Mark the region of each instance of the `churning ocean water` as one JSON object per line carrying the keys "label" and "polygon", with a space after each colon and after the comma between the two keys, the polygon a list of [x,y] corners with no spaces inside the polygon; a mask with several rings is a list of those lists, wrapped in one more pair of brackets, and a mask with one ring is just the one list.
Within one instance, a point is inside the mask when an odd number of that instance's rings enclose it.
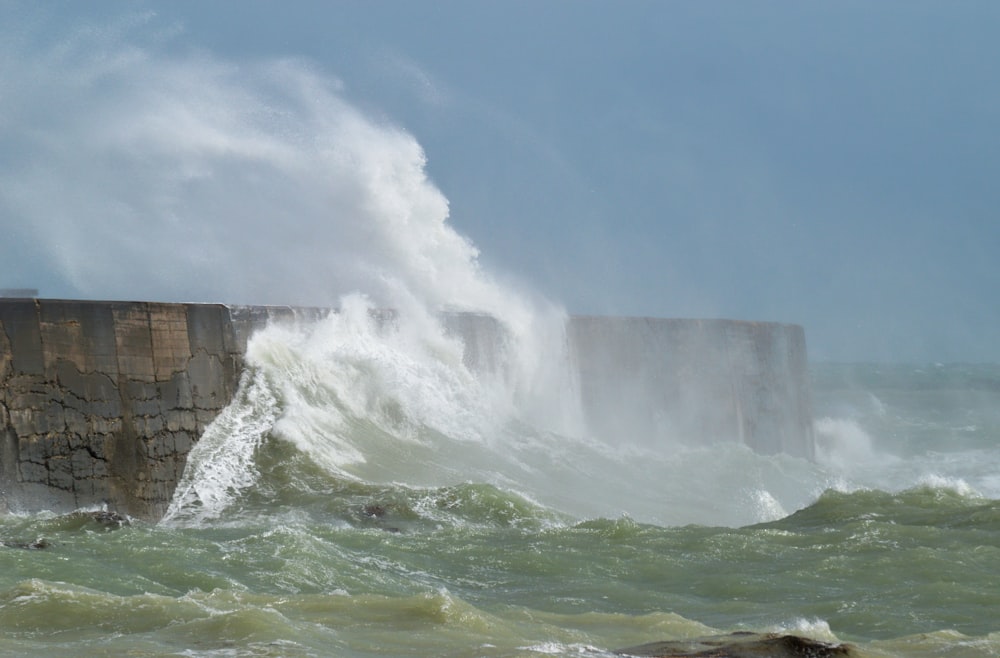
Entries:
{"label": "churning ocean water", "polygon": [[338,314],[312,325],[269,327],[251,339],[241,392],[196,445],[166,519],[108,530],[85,517],[44,514],[0,517],[0,535],[9,541],[47,541],[46,550],[0,549],[0,655],[275,656],[607,656],[618,647],[739,630],[792,632],[826,641],[849,642],[864,656],[997,656],[1000,643],[1000,366],[959,366],[812,365],[819,456],[816,463],[784,455],[762,456],[736,444],[649,445],[639,437],[593,437],[573,425],[571,404],[547,416],[518,366],[487,376],[464,367],[461,343],[428,323],[376,326],[363,299],[352,298]]}

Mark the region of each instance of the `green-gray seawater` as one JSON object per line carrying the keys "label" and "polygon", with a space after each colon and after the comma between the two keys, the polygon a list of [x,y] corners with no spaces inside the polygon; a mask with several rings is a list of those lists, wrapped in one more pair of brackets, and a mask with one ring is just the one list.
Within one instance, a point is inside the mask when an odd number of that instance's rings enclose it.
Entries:
{"label": "green-gray seawater", "polygon": [[[85,516],[8,516],[0,519],[0,538],[11,544],[46,541],[45,549],[0,548],[0,655],[265,656],[604,656],[619,647],[734,630],[778,630],[852,644],[867,656],[1000,656],[1000,453],[998,427],[1000,367],[902,367],[814,366],[814,393],[821,449],[818,462],[758,454],[729,443],[599,458],[583,449],[559,452],[545,464],[543,434],[510,427],[504,437],[526,444],[494,453],[499,477],[487,482],[487,459],[467,445],[433,433],[399,439],[392,476],[361,478],[377,453],[339,471],[293,441],[280,424],[253,448],[252,485],[235,486],[216,514],[205,514],[206,503],[158,524],[137,522],[115,529]],[[389,452],[385,433],[355,418],[348,423],[355,449],[370,441]],[[522,487],[500,453],[517,453],[525,476]],[[575,506],[552,503],[575,477]],[[403,481],[408,462],[419,480],[452,479],[433,486]],[[589,509],[621,508],[617,515],[580,513]],[[581,501],[592,483],[594,502]],[[470,464],[465,479],[456,460]]]}

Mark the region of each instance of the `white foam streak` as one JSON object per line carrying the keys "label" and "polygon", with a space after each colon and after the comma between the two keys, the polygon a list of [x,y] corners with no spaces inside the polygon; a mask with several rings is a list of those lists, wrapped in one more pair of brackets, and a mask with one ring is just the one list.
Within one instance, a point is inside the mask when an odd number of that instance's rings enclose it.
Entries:
{"label": "white foam streak", "polygon": [[255,464],[256,452],[278,417],[278,405],[262,373],[248,371],[242,378],[238,394],[232,403],[224,409],[188,454],[188,464],[178,484],[169,507],[163,518],[163,523],[198,522],[217,517],[243,491],[254,484],[257,478]]}

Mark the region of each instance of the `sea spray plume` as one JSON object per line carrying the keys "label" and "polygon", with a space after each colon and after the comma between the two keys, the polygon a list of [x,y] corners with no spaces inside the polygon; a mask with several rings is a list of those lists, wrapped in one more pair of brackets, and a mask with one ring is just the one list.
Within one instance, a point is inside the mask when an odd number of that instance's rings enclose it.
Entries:
{"label": "sea spray plume", "polygon": [[[421,487],[461,482],[471,477],[499,484],[506,478],[516,482],[516,474],[532,468],[517,452],[532,439],[509,431],[512,421],[535,424],[530,415],[537,410],[520,397],[531,385],[511,386],[517,379],[503,363],[498,372],[474,371],[465,365],[463,340],[447,331],[436,317],[380,312],[364,295],[354,294],[343,297],[339,310],[318,321],[273,324],[255,334],[248,342],[245,373],[237,396],[189,453],[188,463],[164,522],[196,524],[221,515],[242,493],[261,479],[256,456],[269,438],[287,441],[334,478],[375,482],[401,482]],[[517,351],[519,344],[504,342],[505,351]],[[539,390],[537,397],[551,400],[554,394]]]}
{"label": "sea spray plume", "polygon": [[871,437],[855,419],[824,417],[815,420],[817,438],[818,458],[824,463],[845,471],[851,468],[855,468],[861,463],[870,462],[878,458],[878,454],[874,451]]}
{"label": "sea spray plume", "polygon": [[[50,38],[43,24],[6,49],[21,66],[4,66],[4,119],[0,126],[0,144],[10,146],[0,172],[0,204],[12,233],[25,237],[42,252],[41,267],[58,273],[81,295],[96,297],[330,305],[346,292],[361,290],[378,306],[397,308],[410,319],[444,308],[483,311],[501,319],[517,346],[510,358],[511,387],[522,401],[543,400],[543,390],[566,388],[561,366],[551,367],[551,352],[563,353],[564,312],[558,307],[503,286],[480,267],[476,248],[448,224],[448,201],[426,176],[424,152],[414,138],[397,127],[370,120],[349,103],[339,82],[301,61],[286,59],[236,64],[186,47],[172,29],[161,29],[153,15],[140,14],[108,26],[92,26]],[[574,413],[569,402],[557,423],[569,422]]]}
{"label": "sea spray plume", "polygon": [[305,452],[325,451],[320,460],[333,470],[365,458],[338,435],[346,434],[345,422],[360,420],[396,440],[420,442],[420,429],[431,428],[456,439],[481,441],[489,431],[493,411],[502,408],[488,398],[481,383],[463,366],[461,341],[445,335],[438,325],[418,332],[396,313],[386,319],[378,316],[367,297],[357,294],[344,297],[338,312],[317,323],[295,327],[276,327],[255,336],[247,358],[253,366],[267,370],[276,386],[285,411],[276,428],[278,434],[298,445]]}
{"label": "sea spray plume", "polygon": [[401,282],[424,304],[491,309],[507,304],[504,293],[479,269],[477,250],[447,223],[448,202],[426,176],[424,153],[412,136],[397,128],[369,120],[345,100],[340,83],[303,62],[285,59],[236,64],[149,35],[157,30],[155,18],[142,15],[112,28],[81,29],[57,39],[23,39],[10,55],[20,66],[5,65],[0,141],[7,153],[0,174],[1,201],[10,229],[28,237],[45,251],[45,267],[57,271],[79,293],[90,296],[331,305],[344,291],[363,290],[382,306],[391,302],[387,281]]}
{"label": "sea spray plume", "polygon": [[[31,153],[30,161],[0,169],[1,204],[16,229],[41,248],[48,268],[60,273],[79,292],[89,296],[330,305],[344,293],[361,290],[371,302],[347,302],[340,317],[278,337],[302,359],[295,368],[267,362],[264,337],[248,354],[248,365],[256,371],[192,457],[177,500],[213,515],[255,480],[253,455],[271,433],[290,440],[335,472],[359,460],[351,442],[343,438],[343,417],[372,425],[397,441],[415,440],[428,430],[459,440],[484,440],[483,424],[517,418],[539,428],[581,435],[577,396],[566,355],[565,314],[560,307],[504,286],[480,267],[476,248],[448,224],[448,200],[426,177],[424,152],[414,138],[396,127],[372,121],[346,101],[340,83],[303,62],[286,59],[234,64],[166,38],[144,39],[157,28],[155,18],[145,15],[112,29],[82,29],[56,41],[34,38],[44,66],[5,68],[13,98],[5,107],[18,125],[6,120],[0,140],[18,147],[7,153]],[[443,309],[484,312],[498,319],[506,335],[503,366],[487,381],[463,370],[460,345],[443,331],[436,314]],[[395,309],[397,319],[391,330],[370,327],[357,317],[370,306]],[[306,393],[319,381],[333,403],[322,409]],[[336,373],[355,379],[330,384]],[[259,399],[276,402],[254,411]],[[311,364],[328,371],[307,372]]]}
{"label": "sea spray plume", "polygon": [[[112,26],[81,29],[53,40],[36,35],[6,46],[12,59],[25,66],[5,66],[0,144],[8,146],[0,172],[0,201],[10,232],[27,236],[44,252],[42,267],[59,272],[73,288],[85,296],[263,303],[332,305],[344,293],[360,289],[381,307],[474,310],[500,317],[517,340],[527,340],[543,324],[550,335],[559,333],[564,315],[557,306],[502,285],[480,267],[477,249],[448,223],[448,201],[426,176],[425,154],[414,138],[399,128],[368,119],[345,99],[342,84],[304,62],[288,59],[236,64],[186,48],[150,15],[137,15]],[[539,370],[537,350],[521,359],[520,370]]]}

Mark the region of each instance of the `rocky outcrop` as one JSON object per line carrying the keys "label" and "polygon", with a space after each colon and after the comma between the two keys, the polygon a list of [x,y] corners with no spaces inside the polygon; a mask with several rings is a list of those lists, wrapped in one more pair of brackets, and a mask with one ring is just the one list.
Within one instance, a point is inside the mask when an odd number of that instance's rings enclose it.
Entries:
{"label": "rocky outcrop", "polygon": [[[133,517],[156,519],[165,511],[194,442],[236,392],[249,336],[272,319],[315,319],[329,310],[201,304],[4,299],[0,301],[0,511],[69,510],[102,504]],[[715,440],[742,442],[763,453],[784,452],[810,458],[814,450],[807,381],[804,335],[800,326],[716,320],[572,317],[566,330],[587,426],[610,440],[623,435],[664,442]],[[445,314],[444,326],[463,340],[468,367],[489,372],[501,368],[505,337],[500,323],[484,314]],[[392,312],[378,312],[381,322],[392,322]]]}
{"label": "rocky outcrop", "polygon": [[656,658],[826,658],[849,657],[857,654],[849,645],[829,643],[794,635],[764,634],[745,632],[738,632],[727,635],[711,636],[684,640],[656,642],[614,651],[619,655],[633,657]]}

